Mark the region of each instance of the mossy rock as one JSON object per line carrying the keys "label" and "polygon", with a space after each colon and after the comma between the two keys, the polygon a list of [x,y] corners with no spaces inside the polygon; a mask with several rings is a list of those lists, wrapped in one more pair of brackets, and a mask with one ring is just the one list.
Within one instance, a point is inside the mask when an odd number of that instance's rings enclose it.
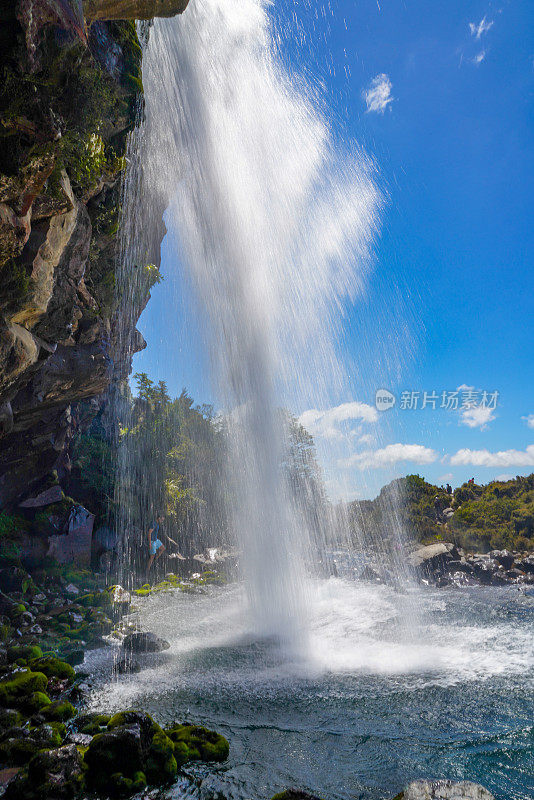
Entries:
{"label": "mossy rock", "polygon": [[17,619],[27,610],[25,605],[22,603],[17,603],[10,607],[8,614],[9,614],[10,619],[15,620]]}
{"label": "mossy rock", "polygon": [[79,732],[84,734],[93,736],[103,731],[107,726],[110,719],[110,715],[95,713],[91,713],[89,714],[84,714],[77,717],[76,723],[76,727]]}
{"label": "mossy rock", "polygon": [[84,774],[82,758],[75,745],[71,744],[55,749],[42,751],[33,756],[26,767],[9,783],[4,796],[5,800],[53,800],[72,800],[76,797],[80,796],[84,788]]}
{"label": "mossy rock", "polygon": [[56,657],[48,656],[35,659],[29,662],[29,667],[34,670],[42,672],[49,678],[54,677],[63,680],[73,681],[75,677],[75,672],[72,666]]}
{"label": "mossy rock", "polygon": [[0,708],[0,735],[11,728],[20,726],[23,718],[20,712],[14,709]]}
{"label": "mossy rock", "polygon": [[[106,730],[94,736],[84,756],[85,762],[88,768],[87,777],[88,786],[96,792],[109,794],[113,796],[126,796],[142,788],[145,784],[162,784],[169,783],[175,778],[178,768],[174,753],[174,745],[162,729],[146,712],[126,711],[114,715],[108,722]],[[89,725],[98,724],[99,720],[95,719]]]}
{"label": "mossy rock", "polygon": [[42,657],[43,653],[41,647],[34,645],[21,645],[17,646],[8,647],[7,656],[9,662],[14,662],[20,659],[27,661],[34,660]]}
{"label": "mossy rock", "polygon": [[37,691],[33,693],[21,703],[21,707],[29,714],[35,714],[43,712],[47,707],[51,705],[51,699],[43,692]]}
{"label": "mossy rock", "polygon": [[110,792],[112,796],[121,797],[127,797],[142,791],[147,785],[147,780],[143,771],[139,770],[133,774],[131,778],[127,777],[119,772],[115,773],[110,776]]}
{"label": "mossy rock", "polygon": [[21,707],[28,702],[31,697],[34,693],[45,693],[49,679],[42,673],[25,670],[13,674],[0,682],[0,705],[6,708]]}
{"label": "mossy rock", "polygon": [[174,755],[174,744],[161,728],[154,733],[148,750],[148,754],[146,758],[145,767],[146,776],[149,782],[155,784],[162,784],[171,782],[176,777],[178,766],[177,761]]}
{"label": "mossy rock", "polygon": [[220,762],[226,760],[229,754],[229,743],[223,736],[202,726],[190,725],[174,725],[171,729],[165,729],[166,734],[174,744],[174,754],[180,766],[188,761],[196,760]]}
{"label": "mossy rock", "polygon": [[44,719],[48,721],[64,722],[74,717],[76,713],[74,706],[69,701],[63,700],[59,700],[52,703],[42,710],[41,713]]}
{"label": "mossy rock", "polygon": [[0,744],[0,763],[16,766],[26,765],[34,755],[44,749],[50,749],[59,747],[65,737],[66,729],[60,730],[50,724],[33,727],[30,732],[13,730],[14,735],[4,739]]}
{"label": "mossy rock", "polygon": [[0,763],[5,765],[14,766],[21,766],[28,763],[31,758],[42,749],[42,745],[30,737],[22,738],[8,738],[0,743]]}

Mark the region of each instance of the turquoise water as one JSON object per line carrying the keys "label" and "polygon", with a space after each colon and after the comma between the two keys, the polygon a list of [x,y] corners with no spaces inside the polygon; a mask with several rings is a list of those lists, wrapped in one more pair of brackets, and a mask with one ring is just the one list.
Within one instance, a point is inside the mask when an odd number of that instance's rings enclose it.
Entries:
{"label": "turquoise water", "polygon": [[148,598],[141,603],[140,620],[144,628],[155,631],[172,642],[170,651],[146,658],[146,668],[138,675],[109,679],[113,650],[93,653],[89,664],[97,675],[92,707],[104,709],[132,706],[148,710],[160,722],[189,719],[214,727],[231,741],[230,761],[214,768],[197,767],[189,771],[196,781],[179,783],[166,793],[170,799],[192,794],[197,797],[268,798],[286,786],[298,786],[328,798],[391,798],[410,780],[419,777],[466,779],[481,782],[499,798],[529,799],[534,797],[533,599],[515,589],[482,588],[429,590],[400,596],[388,589],[333,579],[314,585],[308,650],[292,655],[272,641],[256,641],[247,634],[241,587],[211,588],[206,595],[194,596],[175,593]]}

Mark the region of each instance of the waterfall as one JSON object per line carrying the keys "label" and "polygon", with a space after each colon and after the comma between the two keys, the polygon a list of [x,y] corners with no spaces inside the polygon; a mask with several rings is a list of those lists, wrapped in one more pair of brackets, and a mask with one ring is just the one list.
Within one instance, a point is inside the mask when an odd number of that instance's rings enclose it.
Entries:
{"label": "waterfall", "polygon": [[192,0],[184,16],[154,22],[144,54],[145,116],[130,157],[142,173],[142,208],[130,198],[126,204],[126,249],[144,250],[163,207],[167,208],[166,223],[177,242],[174,264],[165,264],[167,271],[181,264],[190,277],[203,318],[218,400],[230,427],[232,444],[228,474],[233,496],[232,521],[243,552],[242,562],[255,632],[295,643],[305,628],[306,593],[304,576],[308,536],[289,501],[280,465],[283,444],[279,408],[284,405],[301,410],[324,403],[338,393],[345,379],[336,352],[344,305],[361,293],[382,201],[373,179],[373,165],[354,143],[343,143],[331,126],[322,99],[301,75],[295,74],[282,62],[268,2],[261,0]]}

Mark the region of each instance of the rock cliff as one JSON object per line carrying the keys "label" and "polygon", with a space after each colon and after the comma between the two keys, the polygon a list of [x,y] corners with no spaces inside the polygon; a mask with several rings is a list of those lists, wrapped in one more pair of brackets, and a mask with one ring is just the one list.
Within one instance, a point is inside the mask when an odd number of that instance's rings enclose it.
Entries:
{"label": "rock cliff", "polygon": [[187,5],[182,0],[91,0],[2,0],[0,7],[0,381],[0,509],[39,488],[44,477],[54,469],[61,474],[69,470],[68,444],[100,408],[102,395],[114,380],[123,379],[129,372],[132,354],[146,345],[134,325],[148,297],[149,284],[134,313],[129,311],[126,334],[115,292],[115,255],[127,137],[142,107],[141,49],[132,17],[177,13]]}

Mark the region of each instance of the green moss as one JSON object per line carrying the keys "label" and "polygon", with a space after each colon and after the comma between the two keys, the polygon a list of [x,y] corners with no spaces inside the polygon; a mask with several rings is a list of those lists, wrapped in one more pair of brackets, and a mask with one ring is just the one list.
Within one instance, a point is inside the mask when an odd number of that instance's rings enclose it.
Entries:
{"label": "green moss", "polygon": [[40,713],[47,709],[51,704],[50,698],[45,693],[40,691],[36,691],[26,698],[21,705],[26,712],[30,714]]}
{"label": "green moss", "polygon": [[21,766],[27,763],[39,750],[43,749],[41,744],[29,737],[24,738],[11,738],[3,741],[0,745],[0,763],[12,766]]}
{"label": "green moss", "polygon": [[[0,309],[5,313],[11,315],[15,314],[22,308],[31,294],[33,284],[30,273],[26,266],[14,258],[9,258],[0,267],[0,280],[2,287],[2,296],[0,304]],[[10,521],[10,515],[2,513],[0,516],[0,537],[3,537],[6,526]],[[5,258],[9,253],[0,254]],[[10,255],[15,255],[12,250]]]}
{"label": "green moss", "polygon": [[48,721],[54,721],[63,722],[68,720],[75,716],[76,711],[73,705],[68,701],[63,701],[59,700],[52,703],[43,710],[42,713],[43,717]]}
{"label": "green moss", "polygon": [[155,733],[152,738],[147,757],[145,769],[147,777],[150,783],[160,784],[170,782],[175,778],[178,766],[174,753],[174,746],[172,740],[165,734],[163,730],[159,729]]}
{"label": "green moss", "polygon": [[43,673],[49,678],[53,677],[72,682],[76,676],[73,667],[58,658],[52,657],[44,657],[42,658],[38,658],[29,662],[30,668]]}
{"label": "green moss", "polygon": [[27,610],[25,605],[22,603],[18,603],[9,608],[9,615],[12,620],[16,620]]}
{"label": "green moss", "polygon": [[101,732],[107,726],[110,719],[110,715],[100,714],[86,714],[82,717],[78,718],[77,723],[78,730],[82,733],[88,735],[95,735]]}
{"label": "green moss", "polygon": [[143,790],[147,785],[147,781],[145,775],[142,771],[136,771],[132,778],[126,777],[122,772],[113,773],[110,778],[110,792],[117,797],[127,797]]}
{"label": "green moss", "polygon": [[184,745],[187,749],[188,756],[186,760],[221,761],[227,760],[229,753],[229,745],[227,740],[219,734],[201,726],[189,725],[175,725],[171,728],[165,730],[166,735],[170,738],[174,745],[175,756],[183,765],[185,753]]}
{"label": "green moss", "polygon": [[13,662],[19,659],[23,659],[27,661],[38,659],[42,657],[43,655],[42,649],[36,645],[21,645],[17,646],[8,647],[7,657],[9,662]]}
{"label": "green moss", "polygon": [[23,718],[20,712],[13,709],[0,708],[0,734],[14,727],[18,727],[22,723]]}
{"label": "green moss", "polygon": [[26,670],[14,674],[12,677],[0,681],[0,705],[7,708],[14,707],[19,707],[25,703],[32,696],[34,692],[43,693],[46,691],[48,680],[43,673]]}

